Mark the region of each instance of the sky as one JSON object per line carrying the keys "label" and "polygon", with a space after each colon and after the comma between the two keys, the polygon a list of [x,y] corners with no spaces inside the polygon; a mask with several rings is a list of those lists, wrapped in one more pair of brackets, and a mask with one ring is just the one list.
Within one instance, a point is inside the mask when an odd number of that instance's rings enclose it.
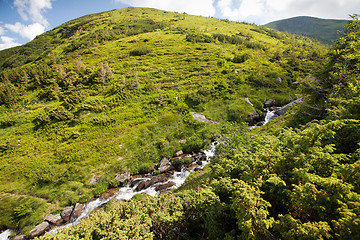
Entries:
{"label": "sky", "polygon": [[243,21],[260,25],[273,21],[298,16],[309,16],[328,19],[349,19],[349,14],[360,14],[360,0],[0,0],[0,50],[25,44],[44,32],[52,29],[70,20],[89,14],[132,6],[137,7],[149,7],[164,10],[204,16],[208,17],[212,17],[234,21]]}

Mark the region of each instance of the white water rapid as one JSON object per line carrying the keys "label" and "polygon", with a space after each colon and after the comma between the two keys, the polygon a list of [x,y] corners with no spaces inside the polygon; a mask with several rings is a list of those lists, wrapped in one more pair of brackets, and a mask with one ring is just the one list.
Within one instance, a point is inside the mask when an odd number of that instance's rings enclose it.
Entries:
{"label": "white water rapid", "polygon": [[9,229],[7,229],[7,230],[1,233],[0,236],[0,240],[8,240],[13,231]]}
{"label": "white water rapid", "polygon": [[265,125],[272,119],[276,117],[278,117],[278,115],[274,112],[276,111],[271,111],[267,109],[267,113],[265,117],[265,119],[263,125]]}
{"label": "white water rapid", "polygon": [[[131,199],[135,195],[141,193],[147,194],[151,196],[155,196],[159,195],[160,191],[156,191],[156,186],[170,182],[174,182],[176,184],[172,188],[177,188],[181,186],[189,175],[195,172],[195,168],[187,169],[184,165],[180,172],[174,172],[173,176],[166,182],[159,183],[155,184],[148,188],[144,189],[140,191],[136,191],[137,186],[141,181],[137,180],[149,180],[152,178],[139,178],[132,180],[139,183],[132,186],[128,184],[124,187],[120,188],[117,193],[113,196],[109,198],[104,198],[100,197],[85,204],[81,214],[77,219],[72,219],[70,223],[63,225],[52,230],[45,234],[50,234],[57,233],[59,229],[72,226],[78,224],[83,219],[90,215],[93,210],[98,208],[104,205],[113,199],[123,200],[127,200]],[[206,160],[201,162],[203,163],[196,169],[203,169],[203,167],[209,163],[211,159],[215,154],[216,144],[217,146],[218,142],[214,142],[209,145],[209,150],[205,150]]]}

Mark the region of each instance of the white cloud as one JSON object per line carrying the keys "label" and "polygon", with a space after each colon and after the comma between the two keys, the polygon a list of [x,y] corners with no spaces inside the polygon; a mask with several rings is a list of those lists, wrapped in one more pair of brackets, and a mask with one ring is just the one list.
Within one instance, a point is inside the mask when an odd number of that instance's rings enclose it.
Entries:
{"label": "white cloud", "polygon": [[6,32],[5,31],[1,26],[0,28],[0,35],[2,35]]}
{"label": "white cloud", "polygon": [[33,22],[37,22],[45,26],[48,26],[48,22],[44,16],[43,17],[43,12],[47,11],[45,10],[47,9],[51,9],[52,5],[51,0],[15,0],[14,3],[15,7],[17,8],[18,12],[25,21],[31,20]]}
{"label": "white cloud", "polygon": [[2,50],[13,47],[21,45],[22,44],[20,44],[14,41],[16,40],[10,37],[4,36],[0,36],[0,41],[1,39],[0,46],[0,50]]}
{"label": "white cloud", "polygon": [[214,16],[216,11],[213,5],[214,0],[116,0],[114,1],[136,7],[146,7],[155,8],[168,11],[181,12],[185,12],[189,14],[199,15],[204,16]]}
{"label": "white cloud", "polygon": [[240,1],[224,0],[220,0],[217,4],[223,16],[227,17],[228,19],[233,21],[246,19],[251,16],[257,16],[261,15],[264,11],[264,1],[262,0],[244,0]]}
{"label": "white cloud", "polygon": [[17,24],[5,24],[5,27],[11,31],[19,34],[23,37],[26,38],[30,40],[34,39],[36,36],[42,34],[45,30],[45,26],[44,26],[39,23],[34,23],[29,25],[25,25],[19,22],[15,23]]}

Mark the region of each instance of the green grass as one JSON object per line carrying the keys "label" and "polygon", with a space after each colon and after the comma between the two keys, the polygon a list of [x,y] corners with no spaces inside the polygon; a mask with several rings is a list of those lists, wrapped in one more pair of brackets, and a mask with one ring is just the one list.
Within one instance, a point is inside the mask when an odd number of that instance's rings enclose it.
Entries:
{"label": "green grass", "polygon": [[[279,106],[288,102],[298,94],[297,86],[292,83],[312,74],[312,70],[323,61],[323,54],[326,48],[309,40],[278,32],[268,32],[254,31],[258,26],[143,8],[127,8],[83,17],[64,24],[40,36],[25,46],[0,52],[1,82],[6,84],[0,86],[1,105],[0,110],[0,192],[23,194],[46,199],[53,209],[85,200],[118,183],[114,180],[115,174],[130,167],[132,175],[142,171],[161,160],[163,156],[170,157],[178,150],[190,151],[204,146],[209,140],[219,135],[227,122],[241,123],[252,110],[260,110],[264,98],[274,98]],[[198,122],[191,117],[190,111],[202,113],[222,124],[214,126]],[[236,36],[243,42],[219,41],[214,34],[222,34],[229,37]],[[187,41],[187,34],[205,36],[212,41]],[[91,187],[88,183],[93,175],[101,176],[99,183]],[[247,56],[245,61],[233,61],[235,56]],[[243,101],[247,96],[254,104],[254,108]],[[2,210],[0,219],[8,217],[9,212]],[[22,51],[34,49],[28,56]],[[276,77],[282,77],[282,83],[275,81]],[[41,46],[36,52],[34,46]]]}

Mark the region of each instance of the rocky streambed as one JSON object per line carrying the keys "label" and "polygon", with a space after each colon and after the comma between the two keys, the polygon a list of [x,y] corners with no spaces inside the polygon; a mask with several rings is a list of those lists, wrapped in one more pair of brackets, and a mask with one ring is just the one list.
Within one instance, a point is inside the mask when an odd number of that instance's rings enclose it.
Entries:
{"label": "rocky streambed", "polygon": [[[298,99],[293,101],[283,106],[276,106],[275,104],[275,100],[271,99],[265,99],[263,102],[263,109],[261,110],[261,114],[260,114],[255,110],[248,115],[245,121],[248,122],[249,126],[262,126],[266,124],[272,119],[278,116],[285,114],[286,112],[293,104],[299,103],[303,100],[300,98]],[[246,97],[245,102],[251,105],[253,105],[248,98],[247,99]]]}
{"label": "rocky streambed", "polygon": [[[108,203],[110,200],[115,199],[126,201],[130,199],[135,195],[141,193],[156,196],[182,185],[188,176],[194,172],[201,169],[210,162],[211,157],[215,154],[216,141],[209,145],[209,149],[202,152],[197,152],[189,154],[185,154],[181,151],[177,152],[172,159],[163,158],[158,165],[156,170],[151,173],[131,176],[129,170],[116,176],[120,181],[127,182],[126,186],[108,189],[98,197],[90,199],[85,203],[77,203],[72,206],[66,206],[60,214],[48,214],[43,221],[30,231],[28,238],[32,238],[46,234],[56,233],[62,228],[78,224],[83,219],[90,215],[93,210],[99,209]],[[18,235],[11,240],[20,240],[27,239],[26,235]],[[8,235],[4,235],[4,239],[8,239]]]}

